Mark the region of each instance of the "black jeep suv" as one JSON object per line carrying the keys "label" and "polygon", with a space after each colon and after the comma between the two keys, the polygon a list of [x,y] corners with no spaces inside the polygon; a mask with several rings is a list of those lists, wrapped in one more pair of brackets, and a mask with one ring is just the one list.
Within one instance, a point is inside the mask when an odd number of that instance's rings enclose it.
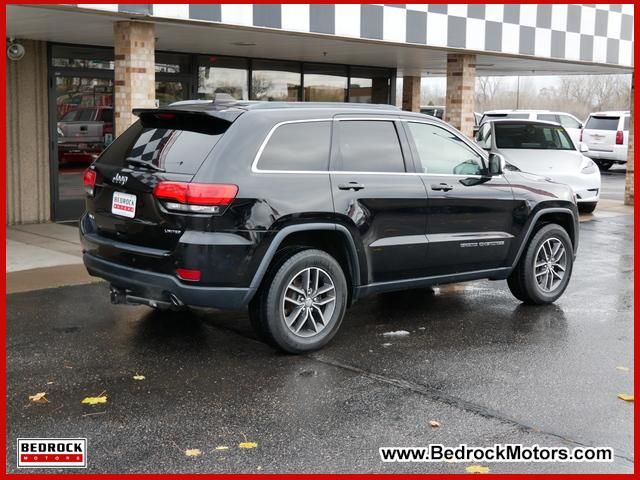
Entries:
{"label": "black jeep suv", "polygon": [[471,141],[438,118],[401,111],[394,107],[350,104],[273,103],[236,102],[183,104],[161,109],[136,110],[139,120],[112,143],[83,175],[88,207],[80,222],[84,261],[89,273],[110,281],[112,301],[166,308],[189,306],[233,309],[248,306],[252,325],[265,340],[289,352],[298,353],[320,348],[336,334],[348,306],[363,296],[388,291],[485,278],[496,280],[506,279],[514,296],[525,303],[543,304],[555,301],[567,287],[578,242],[578,212],[571,188],[509,167],[499,155],[489,157]]}

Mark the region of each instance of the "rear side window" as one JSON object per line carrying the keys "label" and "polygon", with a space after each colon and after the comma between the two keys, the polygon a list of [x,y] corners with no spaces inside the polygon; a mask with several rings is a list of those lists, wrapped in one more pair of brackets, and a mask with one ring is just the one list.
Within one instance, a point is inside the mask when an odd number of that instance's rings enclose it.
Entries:
{"label": "rear side window", "polygon": [[403,155],[395,125],[393,121],[353,120],[338,121],[339,131],[338,139],[339,145],[340,160],[337,169],[343,171],[372,172],[405,172],[405,167]]}
{"label": "rear side window", "polygon": [[624,123],[623,130],[627,131],[629,130],[630,122],[630,118],[629,116],[625,116],[624,119]]}
{"label": "rear side window", "polygon": [[567,115],[559,115],[561,125],[566,128],[572,128],[577,129],[581,128],[581,126],[580,122],[575,119],[574,118]]}
{"label": "rear side window", "polygon": [[619,117],[605,116],[591,116],[588,120],[585,127],[586,129],[603,130],[609,130],[616,131],[618,126],[619,121]]}
{"label": "rear side window", "polygon": [[554,122],[559,123],[559,119],[557,115],[553,114],[538,114],[537,117],[538,120],[543,121]]}
{"label": "rear side window", "polygon": [[304,122],[284,124],[277,127],[269,139],[261,154],[257,165],[260,170],[313,171],[327,171],[330,151],[331,121],[318,121],[316,122]]}
{"label": "rear side window", "polygon": [[209,126],[206,121],[195,122],[191,119],[189,124],[176,118],[176,121],[164,121],[159,124],[137,122],[115,140],[103,153],[100,158],[100,163],[122,166],[127,166],[133,169],[146,168],[135,163],[127,163],[130,159],[149,163],[161,168],[170,173],[195,174],[203,163],[215,145],[222,136],[226,126],[221,127],[219,123],[214,125],[212,120]]}

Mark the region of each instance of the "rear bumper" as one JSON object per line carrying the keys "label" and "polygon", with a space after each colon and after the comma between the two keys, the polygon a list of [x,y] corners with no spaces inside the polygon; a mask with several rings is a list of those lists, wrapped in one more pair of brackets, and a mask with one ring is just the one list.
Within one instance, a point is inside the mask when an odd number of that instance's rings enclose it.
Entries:
{"label": "rear bumper", "polygon": [[181,282],[176,278],[170,275],[142,270],[133,268],[102,259],[89,253],[84,253],[83,260],[89,274],[106,280],[116,287],[130,291],[141,297],[162,301],[168,301],[170,293],[174,295],[183,303],[188,306],[227,309],[237,309],[245,307],[248,303],[254,292],[251,288],[237,288],[207,287],[188,285]]}
{"label": "rear bumper", "polygon": [[628,147],[625,145],[616,145],[607,147],[599,146],[593,146],[588,145],[590,150],[583,155],[595,160],[606,160],[621,163],[627,163],[627,151]]}

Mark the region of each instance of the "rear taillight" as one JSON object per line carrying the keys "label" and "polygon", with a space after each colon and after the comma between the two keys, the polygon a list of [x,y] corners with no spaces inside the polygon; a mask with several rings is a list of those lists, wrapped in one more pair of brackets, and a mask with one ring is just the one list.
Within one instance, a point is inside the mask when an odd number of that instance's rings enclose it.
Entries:
{"label": "rear taillight", "polygon": [[235,198],[238,192],[238,187],[235,185],[223,184],[207,184],[164,181],[162,181],[154,188],[153,195],[157,198],[163,201],[163,204],[167,210],[193,213],[215,214],[220,213],[222,207],[229,205]]}
{"label": "rear taillight", "polygon": [[192,281],[196,282],[201,280],[201,274],[200,270],[187,269],[181,268],[176,269],[176,274],[181,280]]}
{"label": "rear taillight", "polygon": [[88,168],[84,173],[83,178],[83,182],[85,191],[89,196],[93,196],[94,194],[97,174],[95,170]]}
{"label": "rear taillight", "polygon": [[618,145],[622,145],[624,140],[624,136],[623,131],[617,131],[616,134],[616,144]]}

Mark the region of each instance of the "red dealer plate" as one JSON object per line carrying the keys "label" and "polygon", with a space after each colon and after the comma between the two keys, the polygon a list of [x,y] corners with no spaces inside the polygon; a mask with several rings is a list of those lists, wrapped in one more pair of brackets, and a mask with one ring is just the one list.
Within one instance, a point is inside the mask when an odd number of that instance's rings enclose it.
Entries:
{"label": "red dealer plate", "polygon": [[126,217],[131,218],[135,218],[136,202],[137,199],[135,195],[119,192],[114,192],[112,202],[112,206],[111,210],[112,214]]}

